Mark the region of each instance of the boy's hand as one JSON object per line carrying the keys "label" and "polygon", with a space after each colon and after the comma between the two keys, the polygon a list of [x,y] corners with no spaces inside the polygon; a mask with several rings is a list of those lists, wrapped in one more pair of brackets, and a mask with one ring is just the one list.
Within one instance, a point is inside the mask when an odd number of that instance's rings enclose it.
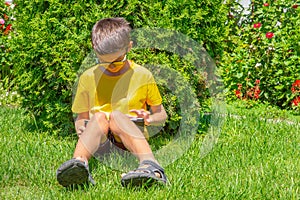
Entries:
{"label": "boy's hand", "polygon": [[76,132],[78,136],[79,138],[80,136],[84,131],[86,127],[85,125],[85,121],[88,120],[89,120],[89,112],[84,112],[82,113],[78,113],[77,120],[76,118],[75,125]]}
{"label": "boy's hand", "polygon": [[86,127],[85,126],[85,119],[78,119],[80,120],[76,120],[75,125],[76,132],[78,136],[79,138],[80,136],[84,131]]}
{"label": "boy's hand", "polygon": [[136,114],[137,116],[137,118],[143,118],[144,120],[145,125],[148,125],[146,126],[150,125],[151,121],[150,113],[149,111],[145,111],[144,109],[139,110],[135,109],[129,111],[132,112]]}

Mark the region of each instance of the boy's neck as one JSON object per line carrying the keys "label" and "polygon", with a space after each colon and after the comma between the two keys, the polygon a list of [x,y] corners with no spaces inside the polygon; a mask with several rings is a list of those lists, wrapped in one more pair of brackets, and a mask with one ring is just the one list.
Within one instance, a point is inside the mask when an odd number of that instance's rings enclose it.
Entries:
{"label": "boy's neck", "polygon": [[119,76],[127,72],[131,65],[132,64],[130,60],[126,60],[124,65],[122,69],[121,69],[117,72],[109,72],[111,71],[104,69],[106,68],[100,67],[100,68],[102,72],[108,76]]}

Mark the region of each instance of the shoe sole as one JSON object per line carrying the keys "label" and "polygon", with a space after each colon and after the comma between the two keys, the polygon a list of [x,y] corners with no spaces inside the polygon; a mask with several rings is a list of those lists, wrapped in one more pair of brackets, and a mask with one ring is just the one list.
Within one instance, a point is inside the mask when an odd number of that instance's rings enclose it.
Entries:
{"label": "shoe sole", "polygon": [[165,185],[165,183],[157,178],[149,176],[149,175],[142,174],[140,175],[135,175],[131,177],[130,176],[126,178],[122,178],[121,183],[123,187],[130,187],[134,186],[137,187],[150,187],[155,184],[158,184]]}
{"label": "shoe sole", "polygon": [[88,170],[87,170],[85,165],[79,162],[74,162],[73,164],[67,167],[62,167],[62,169],[59,169],[57,175],[57,179],[60,185],[67,187],[69,186],[82,184],[88,182],[89,174]]}

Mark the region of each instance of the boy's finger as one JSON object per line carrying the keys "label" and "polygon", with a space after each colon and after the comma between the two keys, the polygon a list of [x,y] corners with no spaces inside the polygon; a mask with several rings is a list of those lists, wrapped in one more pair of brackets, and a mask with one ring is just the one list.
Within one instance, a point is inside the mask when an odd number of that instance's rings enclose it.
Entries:
{"label": "boy's finger", "polygon": [[149,115],[145,112],[142,112],[143,119],[144,118],[148,116]]}

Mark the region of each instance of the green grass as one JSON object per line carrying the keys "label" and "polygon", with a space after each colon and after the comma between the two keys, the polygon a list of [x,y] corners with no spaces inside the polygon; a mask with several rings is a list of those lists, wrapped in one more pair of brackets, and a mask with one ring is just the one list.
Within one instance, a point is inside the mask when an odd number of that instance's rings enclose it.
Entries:
{"label": "green grass", "polygon": [[71,157],[76,143],[75,137],[63,138],[54,137],[49,133],[27,130],[25,122],[32,119],[23,115],[23,110],[5,108],[1,107],[0,112],[0,148],[1,152],[0,183],[1,191],[0,199],[296,199],[300,199],[300,127],[299,122],[292,125],[285,123],[270,123],[261,119],[255,111],[230,108],[231,114],[244,114],[246,118],[227,117],[217,144],[209,154],[203,158],[200,155],[201,137],[197,137],[190,149],[179,159],[165,168],[171,184],[166,187],[153,187],[149,189],[133,189],[123,188],[120,184],[120,172],[95,162],[92,167],[92,173],[97,185],[89,188],[72,191],[62,188],[56,181],[55,173],[60,164]]}

